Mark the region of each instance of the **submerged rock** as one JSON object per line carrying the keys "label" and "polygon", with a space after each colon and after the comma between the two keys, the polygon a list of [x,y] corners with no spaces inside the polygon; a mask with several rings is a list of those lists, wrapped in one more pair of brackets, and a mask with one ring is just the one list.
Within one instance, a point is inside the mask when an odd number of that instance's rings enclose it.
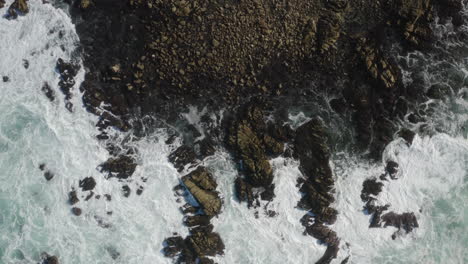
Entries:
{"label": "submerged rock", "polygon": [[39,264],[59,264],[58,257],[49,255],[48,253],[44,252],[42,253],[41,254],[41,263]]}
{"label": "submerged rock", "polygon": [[55,99],[55,93],[51,88],[47,82],[44,82],[44,83],[41,89],[42,91],[50,101],[54,101]]}
{"label": "submerged rock", "polygon": [[73,207],[72,209],[72,213],[77,216],[80,216],[82,214],[82,210],[81,209],[77,207]]}

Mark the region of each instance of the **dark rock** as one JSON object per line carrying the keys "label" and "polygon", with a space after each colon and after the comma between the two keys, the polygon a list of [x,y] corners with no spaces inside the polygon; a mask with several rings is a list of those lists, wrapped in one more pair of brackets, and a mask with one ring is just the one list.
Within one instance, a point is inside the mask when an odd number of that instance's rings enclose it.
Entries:
{"label": "dark rock", "polygon": [[429,89],[426,94],[429,98],[433,99],[437,99],[440,100],[446,98],[451,92],[451,87],[446,84],[435,84],[437,85],[432,85]]}
{"label": "dark rock", "polygon": [[261,199],[265,201],[272,201],[275,196],[274,192],[275,186],[273,183],[272,185],[268,186],[260,195]]}
{"label": "dark rock", "polygon": [[204,139],[198,142],[197,141],[197,146],[199,149],[199,155],[201,160],[205,158],[206,157],[214,155],[215,151],[216,151],[214,142],[208,138],[204,138]]}
{"label": "dark rock", "polygon": [[54,175],[52,172],[48,171],[47,170],[44,174],[45,179],[48,181],[53,180],[51,179],[55,176]]}
{"label": "dark rock", "polygon": [[79,66],[75,65],[74,64],[69,62],[65,62],[63,59],[59,58],[56,65],[56,69],[60,75],[59,87],[65,96],[66,101],[70,100],[72,96],[71,92],[71,88],[75,85],[75,81],[74,78],[77,74],[79,69]]}
{"label": "dark rock", "polygon": [[391,179],[396,179],[396,175],[398,171],[398,167],[399,167],[398,163],[397,163],[393,161],[388,161],[385,169],[388,174],[390,175]]}
{"label": "dark rock", "polygon": [[384,222],[384,227],[391,226],[398,228],[399,230],[402,229],[407,233],[411,232],[413,229],[419,227],[419,225],[415,215],[411,212],[404,213],[402,214],[398,214],[393,212],[389,212],[381,217],[383,224]]}
{"label": "dark rock", "polygon": [[3,82],[8,82],[9,81],[9,77],[7,76],[3,76],[2,78]]}
{"label": "dark rock", "polygon": [[58,257],[49,255],[48,253],[44,252],[42,253],[41,254],[41,264],[59,264]]}
{"label": "dark rock", "polygon": [[4,7],[5,3],[5,0],[0,0],[0,9]]}
{"label": "dark rock", "polygon": [[134,159],[131,157],[127,155],[122,155],[115,158],[109,158],[107,161],[100,165],[100,168],[101,172],[106,172],[108,173],[108,177],[116,177],[120,179],[126,179],[133,175],[137,165]]}
{"label": "dark rock", "polygon": [[333,110],[337,113],[339,114],[343,114],[346,110],[346,102],[344,98],[336,98],[331,100],[330,100],[329,104],[332,109]]}
{"label": "dark rock", "polygon": [[93,177],[87,177],[79,181],[79,187],[81,187],[83,191],[89,191],[94,189],[96,185],[96,182]]}
{"label": "dark rock", "polygon": [[72,209],[72,213],[77,216],[80,216],[82,214],[82,210],[80,208],[74,207]]}
{"label": "dark rock", "polygon": [[129,186],[128,185],[124,185],[123,187],[122,185],[122,190],[124,197],[129,197],[131,193],[131,190]]}
{"label": "dark rock", "polygon": [[112,199],[111,195],[109,194],[104,194],[105,197],[107,201],[111,201]]}
{"label": "dark rock", "polygon": [[29,67],[29,61],[25,59],[23,59],[23,65],[25,69],[28,69]]}
{"label": "dark rock", "polygon": [[211,259],[204,257],[200,258],[198,258],[198,264],[215,264],[215,262]]}
{"label": "dark rock", "polygon": [[72,206],[73,205],[79,202],[79,200],[77,194],[75,190],[71,190],[73,191],[69,192],[69,202]]}
{"label": "dark rock", "polygon": [[254,197],[252,189],[252,186],[243,180],[242,178],[238,177],[235,181],[235,190],[236,196],[240,202],[244,201],[247,202],[249,208],[253,205]]}
{"label": "dark rock", "polygon": [[144,189],[143,186],[139,186],[139,187],[136,192],[137,195],[141,195]]}
{"label": "dark rock", "polygon": [[42,163],[39,165],[39,169],[42,171],[44,171],[46,166],[44,163]]}
{"label": "dark rock", "polygon": [[44,82],[44,83],[41,89],[42,91],[50,101],[54,101],[55,99],[55,93],[50,87],[47,82]]}
{"label": "dark rock", "polygon": [[177,254],[183,251],[186,247],[185,242],[183,238],[179,236],[175,236],[177,237],[173,237],[167,238],[164,242],[165,246],[166,245],[163,250],[164,255],[167,257],[173,257]]}
{"label": "dark rock", "polygon": [[194,232],[185,239],[186,243],[191,250],[198,256],[202,257],[207,256],[214,256],[217,254],[223,254],[225,246],[220,237],[219,234],[215,233]]}
{"label": "dark rock", "polygon": [[94,196],[94,192],[92,191],[91,190],[87,196],[86,195],[85,201],[87,201],[93,197]]}
{"label": "dark rock", "polygon": [[198,207],[193,206],[189,204],[185,204],[181,209],[184,214],[193,214],[197,213],[200,208]]}
{"label": "dark rock", "polygon": [[398,132],[398,136],[404,139],[408,144],[409,145],[411,145],[415,136],[415,133],[409,129],[403,128]]}
{"label": "dark rock", "polygon": [[198,226],[202,225],[203,226],[209,225],[211,217],[204,215],[197,215],[193,216],[187,216],[184,218],[184,222],[187,226],[191,227]]}
{"label": "dark rock", "polygon": [[376,178],[369,178],[371,179],[366,179],[363,183],[363,188],[361,192],[361,199],[365,202],[369,201],[373,198],[369,195],[373,195],[376,196],[382,191],[383,183],[379,182],[378,182]]}
{"label": "dark rock", "polygon": [[187,164],[193,163],[196,159],[196,154],[193,150],[193,149],[185,145],[183,145],[177,149],[169,155],[169,161],[174,164],[175,167],[179,172],[183,170]]}

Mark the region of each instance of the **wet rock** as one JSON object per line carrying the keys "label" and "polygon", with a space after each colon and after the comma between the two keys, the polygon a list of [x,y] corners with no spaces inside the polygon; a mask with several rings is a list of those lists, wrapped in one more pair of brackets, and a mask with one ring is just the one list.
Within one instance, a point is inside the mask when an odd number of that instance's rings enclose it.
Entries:
{"label": "wet rock", "polygon": [[193,206],[192,205],[187,203],[186,205],[185,203],[185,205],[181,207],[181,209],[184,215],[185,214],[196,214],[199,210],[201,208]]}
{"label": "wet rock", "polygon": [[414,213],[410,212],[399,214],[393,212],[389,212],[381,217],[383,224],[384,222],[384,227],[391,226],[398,228],[399,230],[402,229],[407,233],[411,232],[413,229],[419,227],[419,225],[416,217]]}
{"label": "wet rock", "polygon": [[41,89],[42,91],[50,101],[54,101],[55,99],[55,93],[51,88],[47,82],[44,82],[44,83]]}
{"label": "wet rock", "polygon": [[184,250],[186,247],[185,242],[183,238],[179,236],[174,236],[176,237],[171,237],[166,239],[164,242],[165,246],[163,250],[164,255],[167,257],[173,257],[177,254]]}
{"label": "wet rock", "polygon": [[200,258],[198,258],[198,263],[201,264],[215,264],[215,262],[211,259],[204,257]]}
{"label": "wet rock", "polygon": [[7,18],[11,19],[15,19],[19,16],[17,15],[24,15],[28,13],[29,12],[29,8],[27,2],[27,0],[15,0],[10,6],[7,13]]}
{"label": "wet rock", "polygon": [[206,138],[196,143],[197,148],[198,146],[199,152],[200,160],[204,159],[206,157],[214,155],[215,151],[216,151],[214,142],[208,138]]}
{"label": "wet rock", "polygon": [[79,187],[81,187],[83,191],[89,191],[94,189],[96,185],[96,182],[93,177],[87,177],[79,181]]}
{"label": "wet rock", "polygon": [[244,201],[247,202],[248,207],[250,207],[253,205],[254,197],[252,189],[252,186],[243,180],[242,178],[238,177],[235,181],[235,191],[237,199],[242,202]]}
{"label": "wet rock", "polygon": [[299,190],[304,194],[299,203],[299,207],[308,210],[312,209],[315,214],[321,212],[323,208],[327,207],[335,200],[331,193],[334,185],[334,181],[331,169],[329,163],[329,159],[330,155],[327,143],[327,134],[324,126],[321,120],[313,119],[297,129],[295,141],[295,156],[299,158],[300,164],[300,169],[306,178]]}
{"label": "wet rock", "polygon": [[406,141],[408,145],[411,145],[415,136],[415,132],[414,132],[408,129],[404,128],[398,132],[398,136],[402,138]]}
{"label": "wet rock", "polygon": [[131,157],[127,155],[123,155],[113,158],[109,158],[107,161],[100,165],[100,171],[103,172],[107,172],[109,178],[112,177],[116,177],[120,179],[126,179],[133,175],[137,165],[135,160]]}
{"label": "wet rock", "polygon": [[58,257],[49,255],[48,253],[44,252],[42,253],[41,254],[41,263],[39,264],[59,264]]}
{"label": "wet rock", "polygon": [[341,29],[343,22],[343,18],[340,13],[338,13],[331,11],[326,11],[323,15],[318,22],[318,27],[317,25],[318,30],[317,35],[318,50],[322,53],[328,51],[335,46],[335,44],[338,40],[341,34]]}
{"label": "wet rock", "polygon": [[144,189],[143,186],[139,186],[139,187],[136,192],[137,195],[141,195]]}
{"label": "wet rock", "polygon": [[196,255],[201,257],[208,256],[214,256],[217,254],[223,254],[225,246],[220,237],[219,234],[215,233],[194,232],[186,238],[186,242],[188,246]]}
{"label": "wet rock", "polygon": [[72,209],[72,213],[77,216],[80,216],[82,214],[82,210],[81,209],[77,207],[73,207]]}
{"label": "wet rock", "polygon": [[8,82],[9,81],[9,77],[7,76],[3,76],[2,78],[3,82]]}
{"label": "wet rock", "polygon": [[56,65],[56,69],[60,75],[59,87],[65,96],[66,101],[70,100],[72,96],[71,92],[71,88],[75,85],[75,81],[74,79],[78,72],[79,68],[79,66],[72,64],[74,63],[69,62],[65,62],[63,59],[59,58]]}
{"label": "wet rock", "polygon": [[397,163],[393,161],[388,161],[385,169],[388,174],[390,175],[391,179],[396,179],[396,175],[398,171],[398,167],[399,167],[398,163]]}
{"label": "wet rock", "polygon": [[129,197],[131,193],[131,190],[129,186],[128,185],[124,185],[123,187],[122,185],[122,190],[124,197]]}
{"label": "wet rock", "polygon": [[372,199],[371,195],[376,196],[382,191],[383,184],[382,182],[378,182],[376,178],[369,178],[371,179],[366,179],[363,183],[363,187],[361,193],[361,199],[365,202],[369,201]]}
{"label": "wet rock", "polygon": [[54,176],[54,174],[52,172],[48,171],[47,170],[44,174],[44,178],[48,181],[52,180]]}
{"label": "wet rock", "polygon": [[[245,174],[247,182],[254,187],[266,187],[272,184],[273,178],[272,168],[268,161],[265,141],[265,133],[267,129],[264,119],[264,113],[257,103],[253,102],[240,111],[239,117],[233,121],[229,128],[228,144],[234,152],[237,157],[240,161],[240,165],[239,170]],[[266,137],[271,152],[279,151],[277,149],[282,148],[277,145],[272,137]]]}
{"label": "wet rock", "polygon": [[194,216],[187,216],[184,218],[184,222],[187,226],[191,227],[198,226],[206,226],[210,224],[210,219],[212,218],[206,215],[196,215]]}
{"label": "wet rock", "polygon": [[23,59],[23,67],[26,69],[28,69],[30,64],[29,65],[29,61],[25,59]]}
{"label": "wet rock", "polygon": [[106,250],[109,254],[113,260],[115,260],[119,258],[120,257],[120,253],[113,247],[107,247]]}
{"label": "wet rock", "polygon": [[196,159],[196,154],[193,150],[193,149],[185,145],[184,145],[178,148],[177,149],[169,155],[169,161],[174,164],[175,168],[180,172],[184,169],[187,164],[193,163]]}
{"label": "wet rock", "polygon": [[111,201],[112,199],[111,195],[109,194],[104,194],[104,198],[105,197],[107,201]]}
{"label": "wet rock", "polygon": [[5,0],[0,0],[0,9],[4,7],[5,3]]}
{"label": "wet rock", "polygon": [[71,190],[73,191],[70,191],[68,195],[69,199],[69,203],[72,205],[73,205],[79,202],[78,195],[77,197],[77,192],[75,190]]}
{"label": "wet rock", "polygon": [[[90,199],[94,196],[94,192],[92,191],[91,190],[87,196],[86,195],[85,201],[88,201]],[[98,199],[100,198],[95,197]]]}
{"label": "wet rock", "polygon": [[198,169],[182,178],[182,181],[189,191],[201,206],[206,215],[211,216],[217,215],[220,211],[222,206],[222,202],[219,194],[215,191],[216,183],[210,173],[203,167],[199,167]]}
{"label": "wet rock", "polygon": [[46,167],[47,166],[43,163],[42,162],[39,166],[39,169],[42,171],[44,171]]}
{"label": "wet rock", "polygon": [[265,201],[272,201],[275,196],[274,192],[275,186],[273,183],[272,185],[268,186],[260,195],[261,199]]}

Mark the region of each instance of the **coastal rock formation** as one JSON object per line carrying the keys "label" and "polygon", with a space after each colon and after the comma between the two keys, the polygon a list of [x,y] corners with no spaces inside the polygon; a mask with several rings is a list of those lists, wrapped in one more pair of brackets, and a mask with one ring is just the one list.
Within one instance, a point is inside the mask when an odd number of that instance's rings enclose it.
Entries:
{"label": "coastal rock formation", "polygon": [[5,3],[5,0],[0,0],[0,9],[4,7]]}
{"label": "coastal rock formation", "polygon": [[71,113],[73,106],[69,100],[71,99],[72,95],[71,90],[75,84],[75,80],[74,79],[77,74],[79,69],[79,65],[77,65],[71,62],[66,62],[61,58],[57,60],[56,69],[60,75],[60,80],[58,84],[62,92],[65,96],[65,106]]}
{"label": "coastal rock formation", "polygon": [[202,167],[198,167],[196,170],[187,175],[182,178],[182,181],[189,191],[199,203],[206,215],[211,216],[217,215],[220,211],[222,206],[222,202],[218,194],[215,190],[217,185],[212,175],[208,172],[206,168]]}
{"label": "coastal rock formation", "polygon": [[101,172],[106,172],[109,178],[114,177],[121,179],[127,179],[133,174],[135,170],[137,165],[135,161],[131,156],[127,155],[119,155],[121,156],[109,158],[107,161],[100,165]]}
{"label": "coastal rock formation", "polygon": [[[18,15],[24,15],[28,13],[29,12],[29,8],[27,2],[29,0],[15,0],[10,6],[7,13],[7,18],[12,19],[14,19],[18,17]],[[4,3],[0,3],[0,7],[3,7],[5,3],[3,2]]]}

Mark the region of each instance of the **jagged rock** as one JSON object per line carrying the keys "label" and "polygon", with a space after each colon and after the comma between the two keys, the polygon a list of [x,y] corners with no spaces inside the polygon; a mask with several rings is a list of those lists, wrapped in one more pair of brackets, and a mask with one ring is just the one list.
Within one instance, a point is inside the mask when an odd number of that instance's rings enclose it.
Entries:
{"label": "jagged rock", "polygon": [[109,158],[107,161],[100,165],[100,171],[102,172],[106,172],[108,173],[108,177],[116,177],[120,179],[126,179],[130,177],[134,172],[136,168],[137,164],[133,158],[127,155],[122,155],[115,158]]}
{"label": "jagged rock", "polygon": [[394,88],[396,84],[399,79],[399,75],[398,68],[392,63],[384,57],[382,53],[377,46],[378,45],[368,38],[360,38],[358,42],[358,46],[357,50],[361,56],[364,62],[368,72],[372,78],[380,82],[383,87],[389,89]]}
{"label": "jagged rock", "polygon": [[206,226],[210,224],[211,217],[210,217],[206,215],[197,215],[193,216],[186,216],[184,220],[184,222],[187,226],[191,227],[198,226]]}
{"label": "jagged rock", "polygon": [[451,89],[449,85],[445,84],[435,84],[430,87],[426,93],[427,96],[432,99],[436,99],[440,100],[446,98],[451,93]]}
{"label": "jagged rock", "polygon": [[5,3],[5,0],[0,0],[0,9],[4,7]]}
{"label": "jagged rock", "polygon": [[29,12],[29,8],[27,2],[27,0],[15,0],[10,6],[8,10],[7,17],[11,19],[14,19],[18,17],[18,15],[22,14],[23,15],[28,13]]}
{"label": "jagged rock", "polygon": [[45,82],[42,87],[41,89],[42,91],[50,101],[54,101],[55,99],[55,93],[50,87],[47,82]]}
{"label": "jagged rock", "polygon": [[71,88],[75,85],[75,81],[74,79],[77,74],[80,67],[70,62],[65,62],[63,59],[59,58],[56,65],[56,68],[60,75],[59,87],[65,96],[66,101],[70,100],[72,96],[71,92]]}
{"label": "jagged rock", "polygon": [[328,207],[334,200],[333,195],[329,193],[333,190],[334,181],[329,162],[330,153],[327,144],[327,134],[321,120],[313,119],[297,129],[295,141],[295,154],[299,159],[301,172],[305,175],[306,179],[299,190],[304,193],[298,206],[307,210],[313,209],[314,213],[320,213],[324,207]]}
{"label": "jagged rock", "polygon": [[[234,151],[237,156],[240,160],[241,165],[239,169],[246,175],[247,182],[255,187],[266,187],[272,184],[273,179],[273,175],[271,166],[267,159],[267,153],[265,141],[265,135],[267,128],[263,119],[265,114],[255,101],[245,107],[241,112],[237,120],[229,127],[228,144]],[[269,149],[274,152],[280,151],[277,149],[283,148],[271,137],[267,137]]]}
{"label": "jagged rock", "polygon": [[389,212],[381,217],[383,224],[384,222],[384,227],[391,226],[393,226],[399,229],[399,230],[402,229],[407,233],[411,232],[413,229],[419,227],[419,225],[415,215],[411,212],[404,213],[402,214],[398,214],[393,212]]}
{"label": "jagged rock", "polygon": [[173,257],[177,254],[181,252],[186,246],[183,238],[179,236],[174,236],[176,237],[171,237],[166,239],[164,242],[166,245],[163,250],[164,255],[167,257]]}
{"label": "jagged rock", "polygon": [[187,203],[186,205],[185,203],[185,205],[181,207],[182,212],[185,214],[193,214],[197,213],[200,208],[198,207],[192,206],[192,205]]}
{"label": "jagged rock", "polygon": [[376,200],[371,200],[367,202],[364,208],[370,214],[372,214],[369,227],[372,228],[380,228],[382,220],[381,221],[381,216],[383,212],[389,209],[390,205],[379,206],[374,204]]}
{"label": "jagged rock", "polygon": [[242,178],[238,177],[235,181],[235,186],[236,196],[241,202],[245,200],[250,208],[253,205],[254,197],[251,185],[243,180]]}
{"label": "jagged rock", "polygon": [[322,17],[319,19],[317,29],[318,27],[317,38],[318,48],[319,52],[323,53],[330,50],[335,44],[338,40],[341,34],[341,29],[343,22],[343,18],[341,14],[336,12],[330,11],[324,11]]}
{"label": "jagged rock", "polygon": [[215,262],[211,259],[204,257],[200,258],[199,257],[198,262],[200,264],[215,264]]}
{"label": "jagged rock", "polygon": [[260,195],[260,198],[265,201],[272,201],[275,196],[274,192],[275,186],[276,185],[272,184],[266,188],[265,189]]}
{"label": "jagged rock", "polygon": [[79,187],[81,187],[83,191],[88,191],[92,190],[96,186],[96,182],[93,177],[87,177],[79,181]]}
{"label": "jagged rock", "polygon": [[193,149],[185,145],[184,145],[178,148],[177,149],[169,155],[169,161],[174,164],[175,167],[179,172],[183,170],[186,165],[192,163],[196,160],[196,154],[193,150]]}
{"label": "jagged rock", "polygon": [[361,198],[364,202],[368,202],[373,198],[369,195],[377,196],[382,190],[383,184],[382,182],[378,182],[376,178],[369,178],[371,179],[366,179],[363,183],[363,187],[361,193]]}
{"label": "jagged rock", "polygon": [[189,248],[193,250],[197,256],[203,257],[206,256],[214,256],[217,254],[223,254],[225,246],[220,237],[219,234],[215,233],[194,232],[185,239],[187,244]]}
{"label": "jagged rock", "polygon": [[202,207],[206,215],[211,216],[217,215],[220,211],[222,206],[222,201],[215,189],[217,185],[210,173],[203,167],[199,167],[197,170],[183,177],[182,181],[189,191]]}

